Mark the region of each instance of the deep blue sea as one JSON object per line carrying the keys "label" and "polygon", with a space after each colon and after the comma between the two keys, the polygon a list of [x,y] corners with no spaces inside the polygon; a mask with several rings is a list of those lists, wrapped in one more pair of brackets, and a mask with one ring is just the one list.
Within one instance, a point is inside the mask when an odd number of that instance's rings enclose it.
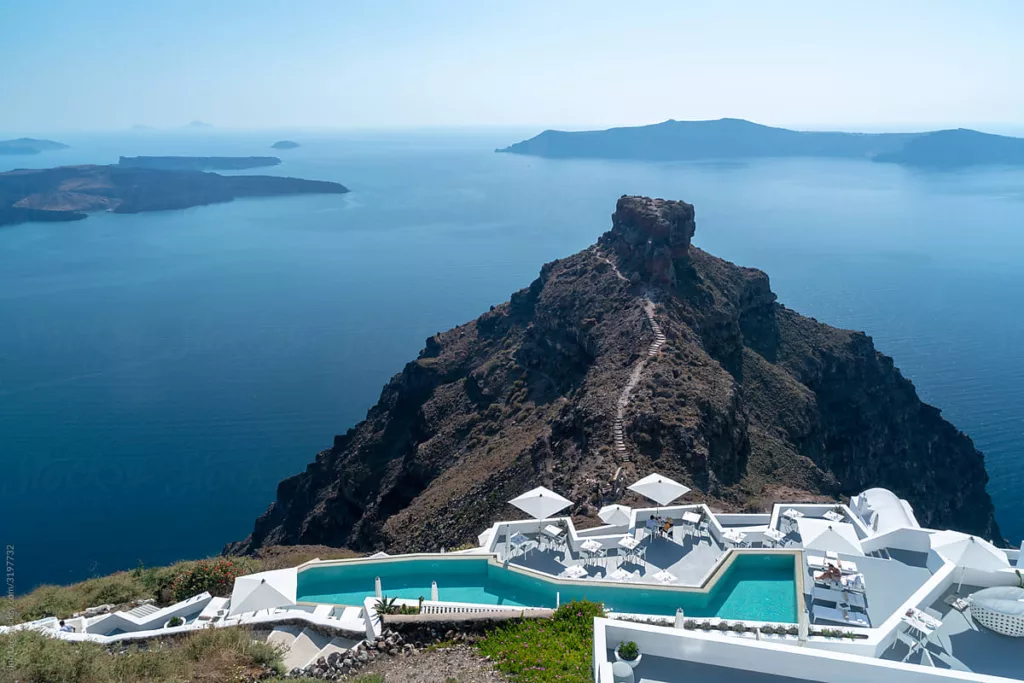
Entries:
{"label": "deep blue sea", "polygon": [[[0,158],[0,170],[77,163],[112,163],[121,154],[278,155],[283,165],[251,171],[339,181],[353,189],[349,195],[255,199],[180,211],[135,215],[95,214],[83,222],[0,227],[0,543],[16,546],[16,588],[21,593],[41,582],[65,582],[120,569],[218,553],[225,542],[244,537],[271,500],[278,480],[303,469],[317,451],[364,416],[387,379],[417,354],[427,336],[473,318],[533,280],[544,262],[584,249],[608,228],[616,197],[627,192],[683,199],[697,206],[697,244],[720,257],[766,270],[782,303],[830,324],[867,331],[930,401],[985,452],[999,521],[1006,535],[1019,543],[1024,531],[1020,494],[1024,476],[1024,169],[936,173],[860,161],[766,160],[747,163],[651,163],[548,160],[492,153],[494,148],[528,137],[536,130],[479,130],[335,133],[62,136],[72,149],[35,156]],[[269,144],[286,136],[304,143],[298,150],[271,152]]]}

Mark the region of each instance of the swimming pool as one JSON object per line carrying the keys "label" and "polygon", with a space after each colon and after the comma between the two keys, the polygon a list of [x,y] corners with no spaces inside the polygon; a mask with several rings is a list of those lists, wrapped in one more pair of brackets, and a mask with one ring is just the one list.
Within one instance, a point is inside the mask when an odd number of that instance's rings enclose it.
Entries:
{"label": "swimming pool", "polygon": [[361,606],[365,598],[374,595],[374,578],[380,576],[383,594],[388,597],[412,599],[431,597],[431,581],[437,581],[440,601],[539,607],[556,607],[556,591],[563,603],[577,598],[597,601],[618,612],[672,616],[680,606],[687,616],[795,623],[797,615],[796,573],[794,554],[743,553],[737,554],[707,591],[634,584],[612,585],[574,581],[545,580],[534,574],[505,568],[484,557],[417,558],[350,562],[303,568],[297,575],[297,601]]}

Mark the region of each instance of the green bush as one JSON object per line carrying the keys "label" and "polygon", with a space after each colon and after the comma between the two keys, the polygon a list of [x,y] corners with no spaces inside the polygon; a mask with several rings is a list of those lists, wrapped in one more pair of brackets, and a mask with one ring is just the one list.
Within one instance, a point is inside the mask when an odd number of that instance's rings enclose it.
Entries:
{"label": "green bush", "polygon": [[640,656],[638,645],[633,641],[627,641],[620,644],[617,650],[619,655],[623,660],[632,661],[636,660]]}
{"label": "green bush", "polygon": [[186,621],[181,617],[176,616],[169,620],[168,627],[175,627],[183,625]]}
{"label": "green bush", "polygon": [[587,601],[574,601],[562,605],[551,619],[528,619],[506,624],[489,632],[478,644],[482,653],[489,656],[497,669],[512,676],[520,683],[550,683],[554,682],[587,683],[592,680],[593,618],[605,616],[601,604]]}
{"label": "green bush", "polygon": [[239,563],[227,558],[220,558],[212,560],[202,560],[190,563],[182,563],[171,580],[169,587],[173,601],[181,601],[204,592],[208,592],[215,596],[226,596],[230,594],[235,578],[245,573],[244,567]]}

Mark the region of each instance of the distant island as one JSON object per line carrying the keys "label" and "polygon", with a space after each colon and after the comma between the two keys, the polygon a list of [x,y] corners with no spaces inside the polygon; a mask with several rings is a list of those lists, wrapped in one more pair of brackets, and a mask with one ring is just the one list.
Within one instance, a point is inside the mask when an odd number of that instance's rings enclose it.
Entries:
{"label": "distant island", "polygon": [[293,149],[298,148],[302,145],[296,142],[288,140],[283,140],[274,143],[271,147],[274,149]]}
{"label": "distant island", "polygon": [[4,140],[0,141],[0,154],[7,155],[20,155],[37,154],[46,151],[50,151],[68,148],[68,145],[59,142],[48,140],[28,138],[18,138],[20,139]]}
{"label": "distant island", "polygon": [[282,161],[276,157],[201,157],[179,156],[148,156],[128,157],[120,156],[118,166],[170,170],[193,170],[198,171],[221,170],[240,170],[278,165]]}
{"label": "distant island", "polygon": [[960,129],[913,133],[885,133],[807,132],[766,126],[740,119],[726,119],[705,121],[668,121],[647,126],[614,128],[608,130],[572,132],[548,130],[532,138],[495,151],[552,158],[588,158],[671,161],[776,157],[808,157],[857,158],[915,166],[948,168],[987,164],[1024,164],[1024,139]]}
{"label": "distant island", "polygon": [[214,127],[212,124],[199,120],[194,120],[184,126],[185,128],[200,129],[210,129]]}
{"label": "distant island", "polygon": [[164,170],[115,165],[83,165],[41,169],[21,169],[0,174],[0,226],[31,221],[68,221],[85,219],[87,212],[103,210],[119,213],[135,213],[148,211],[169,210],[231,201],[236,198],[304,194],[339,194],[349,192],[345,186],[334,182],[271,176],[226,176],[189,170]]}

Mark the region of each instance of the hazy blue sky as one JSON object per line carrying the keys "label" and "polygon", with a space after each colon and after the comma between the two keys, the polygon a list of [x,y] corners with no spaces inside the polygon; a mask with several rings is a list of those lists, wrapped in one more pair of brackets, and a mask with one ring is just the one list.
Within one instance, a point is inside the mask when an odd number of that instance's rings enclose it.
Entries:
{"label": "hazy blue sky", "polygon": [[198,118],[221,127],[372,127],[471,124],[600,126],[730,116],[777,124],[860,125],[1024,123],[1024,3],[1019,0],[839,2],[687,2],[424,0],[387,2],[220,0],[0,0],[0,130],[24,134],[62,129],[123,128],[138,123],[170,128]]}

